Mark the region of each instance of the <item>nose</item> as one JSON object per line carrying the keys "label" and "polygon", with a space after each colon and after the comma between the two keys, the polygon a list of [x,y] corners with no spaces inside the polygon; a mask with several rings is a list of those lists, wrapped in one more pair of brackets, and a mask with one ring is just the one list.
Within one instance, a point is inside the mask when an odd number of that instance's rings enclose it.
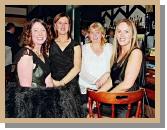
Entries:
{"label": "nose", "polygon": [[39,35],[41,36],[43,33],[43,31],[39,31],[38,34]]}
{"label": "nose", "polygon": [[120,36],[124,36],[124,32],[120,32]]}
{"label": "nose", "polygon": [[65,27],[65,23],[63,23],[62,25],[63,29]]}
{"label": "nose", "polygon": [[96,34],[94,34],[93,37],[96,41],[98,39],[98,35]]}

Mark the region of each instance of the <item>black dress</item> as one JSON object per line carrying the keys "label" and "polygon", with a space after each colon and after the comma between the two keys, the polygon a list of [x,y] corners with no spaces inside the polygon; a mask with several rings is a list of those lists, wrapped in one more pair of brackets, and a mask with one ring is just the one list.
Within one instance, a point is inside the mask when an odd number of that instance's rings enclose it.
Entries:
{"label": "black dress", "polygon": [[[128,57],[127,57],[122,65],[119,63],[114,63],[112,69],[111,67],[111,71],[110,75],[112,80],[113,86],[111,90],[114,88],[120,83],[124,80],[126,67],[128,62],[129,57],[131,53],[130,53]],[[144,74],[145,74],[144,71],[144,67],[145,67],[144,63],[144,59],[143,59],[139,73],[137,78],[132,87],[127,90],[130,91],[135,91],[139,89],[139,88],[144,86],[145,85]],[[115,106],[116,114],[115,112],[116,117],[120,118],[124,118],[126,115],[127,109],[127,105],[117,105]],[[101,110],[104,114],[105,115],[106,113],[106,116],[111,115],[111,109],[110,105],[103,105]],[[136,103],[132,105],[131,117],[132,116],[134,116],[137,106],[136,108],[137,103],[136,105]],[[139,48],[134,48],[137,49]],[[132,52],[134,49],[131,51]]]}
{"label": "black dress", "polygon": [[[112,89],[124,80],[126,67],[128,62],[129,57],[131,53],[130,53],[128,57],[127,57],[122,65],[119,63],[117,63],[113,64],[113,68],[112,66],[110,75],[112,79],[113,84],[113,88]],[[140,70],[137,78],[132,87],[127,90],[130,91],[135,91],[139,89],[139,87],[143,87],[145,85],[144,70],[145,65],[144,64],[144,58],[143,58]],[[137,48],[136,48],[135,49],[139,49]],[[133,48],[133,50],[131,52],[134,50]]]}
{"label": "black dress", "polygon": [[[22,56],[27,55],[32,56],[33,58],[33,63],[36,64],[35,68],[33,69],[32,80],[32,85],[29,89],[29,87],[23,87],[19,85],[19,80],[17,80],[18,82],[17,86],[15,87],[15,91],[13,96],[15,100],[14,102],[15,106],[15,113],[13,116],[13,117],[22,118],[51,118],[60,117],[61,113],[60,108],[58,104],[59,98],[59,91],[55,88],[46,88],[45,79],[49,74],[50,72],[50,64],[49,60],[47,56],[44,56],[45,62],[42,61],[33,51],[29,49],[24,47],[18,53],[16,57],[15,63],[17,64]],[[7,100],[7,105],[11,103],[10,100],[11,96],[6,96],[10,99]],[[11,95],[10,91],[9,90],[7,94]],[[9,85],[8,88],[9,89],[10,89]],[[9,110],[11,109],[6,109]]]}
{"label": "black dress", "polygon": [[[51,75],[54,80],[58,80],[59,81],[64,77],[66,76],[69,71],[73,68],[74,64],[73,65],[74,57],[74,47],[79,45],[78,43],[73,40],[71,40],[71,43],[66,47],[64,51],[61,50],[56,42],[54,40],[53,43],[51,45],[49,53],[49,57],[51,64]],[[78,81],[78,75],[75,77],[68,83],[63,87],[61,87],[59,88],[60,96],[60,105],[62,109],[62,118],[78,118],[82,117],[81,100],[81,95],[79,86]]]}

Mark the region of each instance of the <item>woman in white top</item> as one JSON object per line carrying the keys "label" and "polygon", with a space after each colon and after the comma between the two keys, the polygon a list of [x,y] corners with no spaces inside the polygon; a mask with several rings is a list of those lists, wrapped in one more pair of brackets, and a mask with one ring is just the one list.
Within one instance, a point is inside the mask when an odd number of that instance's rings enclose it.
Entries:
{"label": "woman in white top", "polygon": [[84,103],[87,102],[86,97],[87,99],[86,92],[87,88],[94,89],[96,90],[105,83],[110,76],[110,67],[111,69],[110,62],[112,54],[112,44],[108,43],[105,43],[106,39],[105,38],[105,31],[102,25],[98,22],[95,22],[91,24],[89,28],[89,37],[91,41],[91,43],[83,45],[82,48],[82,61],[81,70],[79,78],[79,83],[81,91],[81,92],[83,95],[83,101]]}

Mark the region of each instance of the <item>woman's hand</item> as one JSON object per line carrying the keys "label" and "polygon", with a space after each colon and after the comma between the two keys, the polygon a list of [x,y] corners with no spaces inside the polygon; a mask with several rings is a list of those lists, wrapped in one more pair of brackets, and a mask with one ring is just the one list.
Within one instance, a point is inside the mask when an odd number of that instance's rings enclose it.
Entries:
{"label": "woman's hand", "polygon": [[107,72],[103,74],[95,83],[98,88],[101,88],[99,87],[103,86],[110,76],[110,72]]}
{"label": "woman's hand", "polygon": [[60,87],[61,86],[60,81],[54,80],[53,79],[53,83],[54,87]]}
{"label": "woman's hand", "polygon": [[54,87],[58,87],[65,86],[65,83],[61,80],[62,81],[54,80],[53,79],[53,83]]}

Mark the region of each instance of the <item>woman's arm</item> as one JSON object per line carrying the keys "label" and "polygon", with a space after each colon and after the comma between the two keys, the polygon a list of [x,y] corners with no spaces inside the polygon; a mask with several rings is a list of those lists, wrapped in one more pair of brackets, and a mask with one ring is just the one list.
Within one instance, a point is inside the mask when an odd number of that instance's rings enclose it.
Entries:
{"label": "woman's arm", "polygon": [[79,45],[77,46],[75,46],[74,49],[74,66],[64,78],[60,81],[53,80],[54,87],[55,86],[63,86],[68,83],[80,72],[81,62],[81,49]]}
{"label": "woman's arm", "polygon": [[84,64],[88,64],[88,62],[84,60],[84,54],[82,50],[82,62],[80,74],[79,73],[80,78],[89,84],[95,84],[96,80],[97,82],[97,77],[94,76],[87,71],[89,69],[85,66],[89,66]]}
{"label": "woman's arm", "polygon": [[53,87],[53,81],[51,77],[51,74],[50,74],[46,77],[45,81],[46,87]]}
{"label": "woman's arm", "polygon": [[103,74],[96,82],[96,86],[99,88],[103,85],[104,85],[107,80],[108,80],[110,76],[110,72],[107,72]]}
{"label": "woman's arm", "polygon": [[100,86],[102,87],[96,92],[103,92],[101,91],[105,92],[112,88],[113,84],[112,86],[112,80],[110,76],[107,81],[106,81],[104,85]]}
{"label": "woman's arm", "polygon": [[132,87],[136,80],[140,71],[142,60],[142,54],[141,50],[137,49],[136,49],[132,51],[129,57],[129,58],[125,72],[125,76],[123,81],[112,90],[110,91],[113,92],[124,92],[128,90],[128,89]]}
{"label": "woman's arm", "polygon": [[32,77],[33,67],[33,63],[32,56],[26,55],[25,55],[21,57],[20,61],[19,61],[17,66],[17,70],[19,81],[21,86],[26,87],[31,87],[32,83]]}

